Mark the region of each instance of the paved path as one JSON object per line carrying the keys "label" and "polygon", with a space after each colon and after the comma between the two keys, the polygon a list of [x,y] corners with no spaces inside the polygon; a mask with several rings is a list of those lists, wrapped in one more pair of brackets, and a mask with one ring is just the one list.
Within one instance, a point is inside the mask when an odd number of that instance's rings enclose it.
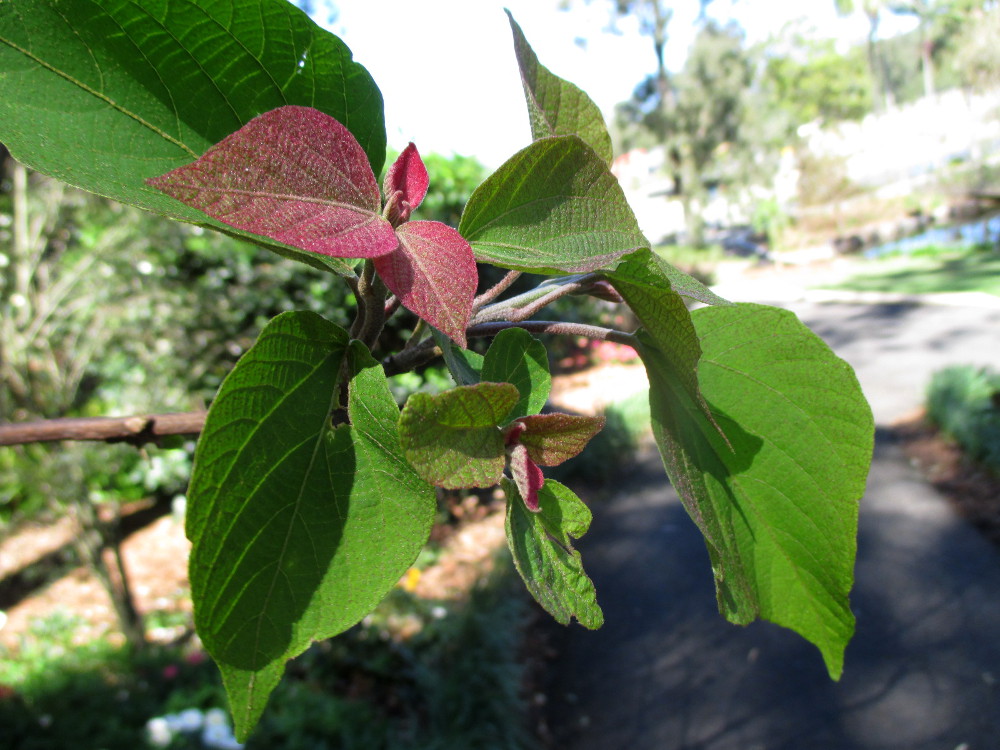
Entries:
{"label": "paved path", "polygon": [[[829,681],[817,650],[790,632],[763,622],[741,628],[729,625],[717,613],[706,551],[672,489],[665,483],[657,455],[648,452],[615,497],[596,505],[593,529],[579,545],[608,620],[600,631],[556,628],[560,655],[551,668],[548,716],[557,748],[584,750],[995,750],[1000,747],[1000,552],[951,511],[939,495],[921,479],[883,428],[877,434],[875,458],[862,506],[853,608],[857,617],[857,633],[847,651],[844,677],[838,684]],[[855,367],[881,426],[919,406],[929,373],[952,363],[1000,364],[1000,310],[954,306],[902,304],[821,304],[783,301]]]}

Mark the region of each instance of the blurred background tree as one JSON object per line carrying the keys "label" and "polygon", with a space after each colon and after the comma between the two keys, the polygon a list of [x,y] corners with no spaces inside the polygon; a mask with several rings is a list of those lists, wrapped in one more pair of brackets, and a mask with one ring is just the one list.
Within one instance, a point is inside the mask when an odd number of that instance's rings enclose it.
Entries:
{"label": "blurred background tree", "polygon": [[997,3],[978,2],[963,18],[963,22],[954,24],[954,30],[949,39],[949,51],[952,57],[954,68],[962,85],[974,90],[985,90],[1000,85],[1000,7]]}
{"label": "blurred background tree", "polygon": [[771,105],[765,114],[770,117],[785,116],[788,138],[794,138],[796,127],[815,120],[825,124],[841,121],[860,119],[871,111],[871,86],[867,72],[865,56],[860,48],[852,48],[845,54],[838,53],[834,39],[816,39],[805,36],[795,28],[789,28],[767,44],[767,53],[762,52],[763,63],[761,85]]}
{"label": "blurred background tree", "polygon": [[884,14],[887,10],[889,3],[885,0],[834,0],[838,13],[845,16],[860,11],[867,19],[869,28],[866,45],[869,74],[872,82],[872,100],[874,111],[881,112],[890,109],[895,103],[893,91],[890,85],[887,63],[878,44],[879,27]]}
{"label": "blurred background tree", "polygon": [[752,71],[750,58],[744,46],[743,32],[735,25],[722,26],[708,19],[699,30],[681,72],[661,80],[658,75],[649,77],[636,88],[632,100],[618,107],[616,123],[621,147],[626,150],[652,140],[665,146],[675,193],[683,202],[690,244],[703,245],[704,234],[703,211],[709,192],[740,179],[739,162],[748,152],[744,147],[745,106],[750,90]]}

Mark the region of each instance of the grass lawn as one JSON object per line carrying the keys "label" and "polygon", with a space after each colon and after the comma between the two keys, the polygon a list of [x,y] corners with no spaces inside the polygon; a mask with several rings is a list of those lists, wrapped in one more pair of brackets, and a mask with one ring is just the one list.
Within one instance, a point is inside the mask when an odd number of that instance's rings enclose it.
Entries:
{"label": "grass lawn", "polygon": [[989,247],[975,246],[962,249],[932,247],[906,255],[895,255],[886,258],[862,261],[856,274],[838,284],[834,288],[861,291],[875,291],[917,294],[951,292],[983,292],[1000,296],[1000,251]]}

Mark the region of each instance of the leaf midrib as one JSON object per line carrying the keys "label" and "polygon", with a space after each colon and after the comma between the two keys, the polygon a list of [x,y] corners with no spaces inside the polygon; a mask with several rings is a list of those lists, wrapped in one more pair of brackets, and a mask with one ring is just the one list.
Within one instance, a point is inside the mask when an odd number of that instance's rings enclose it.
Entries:
{"label": "leaf midrib", "polygon": [[[211,514],[216,508],[220,496],[226,492],[226,488],[233,473],[241,464],[241,456],[265,424],[291,399],[296,395],[315,374],[328,364],[330,359],[338,357],[336,352],[331,352],[300,378],[296,386],[288,390],[286,396],[281,399],[258,420],[253,428],[242,441],[225,473],[219,478],[212,502]],[[311,439],[316,440],[317,445],[321,445],[326,429],[325,425],[314,435],[306,436],[303,440],[285,452],[283,460],[297,451],[300,446]],[[214,556],[203,565],[208,572],[206,577],[210,579],[217,567],[219,557],[223,550],[223,544],[218,544]],[[221,539],[228,539],[246,508],[245,504],[239,513],[234,514],[231,521],[220,535]],[[254,497],[261,486],[271,475],[270,470],[247,493],[248,497]],[[222,591],[233,578],[235,566],[233,566],[228,577],[217,587],[215,591]],[[333,406],[337,394],[334,387],[328,408]],[[210,613],[214,622],[217,602],[217,598]],[[204,525],[199,535],[199,541],[209,529]]]}
{"label": "leaf midrib", "polygon": [[136,113],[104,94],[89,86],[68,73],[40,58],[11,40],[0,36],[0,41],[28,58],[33,62],[55,74],[135,121],[155,134],[186,152],[192,157],[197,158],[198,154],[181,141],[175,138]]}

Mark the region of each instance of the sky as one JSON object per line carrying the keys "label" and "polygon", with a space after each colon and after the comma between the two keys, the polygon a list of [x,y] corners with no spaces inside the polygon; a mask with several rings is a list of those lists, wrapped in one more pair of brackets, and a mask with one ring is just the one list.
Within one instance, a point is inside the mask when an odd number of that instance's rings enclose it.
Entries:
{"label": "sky", "polygon": [[[339,15],[329,28],[349,46],[356,60],[370,71],[385,99],[387,133],[390,146],[399,150],[412,140],[420,152],[470,155],[493,168],[530,143],[530,131],[505,8],[509,9],[544,66],[588,92],[608,119],[617,103],[629,98],[634,87],[656,69],[652,41],[640,35],[633,18],[616,21],[619,33],[608,33],[610,1],[577,1],[572,12],[558,11],[558,0],[334,0]],[[819,36],[863,41],[868,25],[861,15],[840,19],[834,11],[834,0],[715,0],[709,7],[710,15],[724,21],[734,19],[746,30],[748,42],[762,41],[789,21],[805,17]],[[668,29],[667,66],[679,70],[693,37],[698,4],[695,0],[678,1]],[[882,23],[888,34],[905,30],[905,23]]]}

